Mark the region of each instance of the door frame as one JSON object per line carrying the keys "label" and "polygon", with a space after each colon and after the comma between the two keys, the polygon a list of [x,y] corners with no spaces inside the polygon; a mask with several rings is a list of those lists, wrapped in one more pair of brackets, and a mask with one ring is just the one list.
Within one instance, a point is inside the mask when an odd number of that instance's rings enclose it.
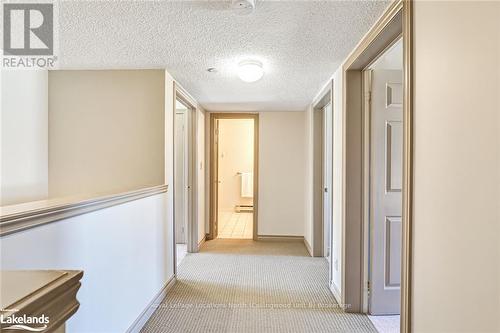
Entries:
{"label": "door frame", "polygon": [[[175,137],[176,115],[176,101],[180,100],[188,109],[185,117],[187,145],[187,163],[186,167],[187,181],[187,223],[187,252],[192,253],[199,251],[197,239],[198,231],[198,214],[197,210],[198,204],[197,185],[198,181],[196,175],[196,168],[197,152],[196,148],[197,136],[197,114],[198,106],[194,99],[178,84],[174,81],[173,94],[173,110],[172,114],[173,130],[173,156],[175,159],[175,146],[176,142]],[[173,239],[174,267],[174,273],[177,273],[177,255],[175,233],[175,195],[173,195],[173,203],[172,207],[173,213]],[[175,161],[174,159],[173,169],[172,193],[175,193],[176,182],[175,179]]]}
{"label": "door frame", "polygon": [[413,0],[396,0],[387,9],[349,56],[342,67],[343,83],[344,150],[343,155],[344,163],[343,186],[344,190],[343,203],[343,265],[342,302],[350,305],[349,312],[363,312],[366,307],[365,296],[368,291],[365,278],[366,247],[364,240],[366,236],[366,205],[370,205],[366,198],[366,191],[369,183],[366,183],[366,160],[364,124],[366,120],[363,114],[365,99],[363,88],[363,70],[375,60],[396,38],[403,37],[403,141],[402,240],[401,303],[400,332],[411,332],[411,301],[412,245],[413,171],[413,111],[412,107],[413,93],[412,81],[413,77],[412,68],[413,64],[412,53],[412,12]]}
{"label": "door frame", "polygon": [[[331,80],[312,103],[312,135],[313,155],[312,172],[313,176],[312,191],[313,228],[312,233],[312,244],[306,244],[312,257],[324,257],[325,244],[324,215],[324,177],[326,157],[324,155],[324,143],[326,139],[324,131],[325,126],[330,126],[332,129],[332,140],[333,138],[333,80]],[[331,104],[332,120],[331,124],[326,124],[324,109],[328,104]],[[330,187],[330,195],[329,202],[332,209],[333,207],[332,185]],[[332,221],[333,215],[333,208],[330,212],[330,221]],[[332,148],[331,155],[333,158],[333,141],[331,147]],[[330,245],[333,237],[330,237]],[[329,227],[332,233],[333,228]],[[331,166],[333,169],[333,162]]]}
{"label": "door frame", "polygon": [[216,228],[216,223],[218,226],[218,212],[217,201],[213,194],[215,190],[215,186],[218,186],[217,180],[218,176],[218,167],[215,159],[218,158],[217,153],[215,150],[215,121],[221,119],[252,119],[254,122],[254,139],[253,192],[253,240],[258,240],[258,218],[259,170],[259,113],[231,113],[210,113],[210,138],[209,143],[210,165],[209,188],[209,228],[208,239],[215,239],[217,236],[215,229],[218,233],[218,228]]}

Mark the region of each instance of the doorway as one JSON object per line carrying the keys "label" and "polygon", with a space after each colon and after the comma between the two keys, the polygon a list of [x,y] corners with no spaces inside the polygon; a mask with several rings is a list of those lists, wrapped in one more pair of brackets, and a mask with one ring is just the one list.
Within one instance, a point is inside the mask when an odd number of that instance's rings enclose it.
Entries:
{"label": "doorway", "polygon": [[[407,332],[411,330],[411,305],[412,215],[412,66],[411,50],[412,46],[411,1],[400,0],[392,3],[344,63],[342,69],[343,83],[344,143],[344,160],[343,231],[344,235],[343,254],[343,282],[342,290],[344,302],[351,305],[347,311],[377,314],[400,314],[400,320],[396,319],[396,331]],[[399,68],[393,71],[381,66],[382,58],[391,50],[398,49]]]}
{"label": "doorway", "polygon": [[258,114],[228,114],[211,114],[210,123],[210,159],[211,163],[210,182],[210,239],[222,238],[229,239],[257,239],[258,171]]}
{"label": "doorway", "polygon": [[194,218],[193,209],[194,205],[193,196],[193,183],[194,179],[193,174],[194,149],[193,128],[194,114],[196,110],[195,106],[186,99],[180,92],[176,91],[174,119],[173,123],[174,129],[174,184],[173,188],[174,194],[174,232],[176,260],[176,267],[180,264],[188,252],[195,252],[196,241],[193,237],[194,230],[193,225]]}
{"label": "doorway", "polygon": [[[332,107],[332,84],[329,84],[321,94],[319,99],[313,103],[313,206],[314,212],[312,246],[310,250],[312,256],[319,257],[324,257],[331,262],[332,216],[332,184],[333,136],[332,130],[333,126]],[[331,269],[330,271],[330,282],[331,280]]]}

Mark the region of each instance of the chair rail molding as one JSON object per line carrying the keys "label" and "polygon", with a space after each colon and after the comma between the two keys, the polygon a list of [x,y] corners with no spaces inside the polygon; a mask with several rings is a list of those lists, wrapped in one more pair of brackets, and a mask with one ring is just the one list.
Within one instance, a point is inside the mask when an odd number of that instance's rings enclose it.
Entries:
{"label": "chair rail molding", "polygon": [[55,199],[2,207],[0,217],[0,237],[53,222],[75,216],[136,200],[147,197],[167,192],[169,186],[164,184],[156,186],[125,192],[97,197]]}

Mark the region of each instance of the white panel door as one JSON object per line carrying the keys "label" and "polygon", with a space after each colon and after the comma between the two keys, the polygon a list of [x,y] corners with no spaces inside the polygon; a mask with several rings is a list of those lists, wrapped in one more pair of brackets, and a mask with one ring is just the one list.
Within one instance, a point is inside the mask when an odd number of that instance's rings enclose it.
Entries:
{"label": "white panel door", "polygon": [[370,231],[371,235],[370,272],[370,300],[369,309],[370,313],[376,315],[400,313],[400,282],[401,260],[401,237],[402,191],[403,125],[402,98],[402,70],[372,70],[372,79],[371,108],[370,160],[371,164],[370,177],[371,181],[370,198]]}
{"label": "white panel door", "polygon": [[187,207],[186,202],[186,188],[187,184],[186,165],[186,116],[186,112],[182,111],[177,111],[175,117],[175,172],[174,176],[175,213],[175,237],[177,244],[181,243],[183,244],[187,242],[187,237],[186,233],[187,229],[187,218],[186,211]]}

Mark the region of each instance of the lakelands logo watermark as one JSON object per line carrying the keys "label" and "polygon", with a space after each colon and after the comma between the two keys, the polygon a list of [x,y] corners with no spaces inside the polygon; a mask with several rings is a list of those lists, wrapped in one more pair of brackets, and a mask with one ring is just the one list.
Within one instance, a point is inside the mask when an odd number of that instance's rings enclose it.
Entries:
{"label": "lakelands logo watermark", "polygon": [[3,330],[17,330],[35,332],[42,332],[47,329],[49,322],[49,317],[44,315],[36,316],[29,316],[25,315],[19,316],[13,314],[9,316],[4,316],[3,313],[0,317],[0,323]]}
{"label": "lakelands logo watermark", "polygon": [[11,2],[3,4],[3,47],[2,68],[53,68],[57,59],[55,55],[55,14],[54,16],[55,3],[30,3]]}

